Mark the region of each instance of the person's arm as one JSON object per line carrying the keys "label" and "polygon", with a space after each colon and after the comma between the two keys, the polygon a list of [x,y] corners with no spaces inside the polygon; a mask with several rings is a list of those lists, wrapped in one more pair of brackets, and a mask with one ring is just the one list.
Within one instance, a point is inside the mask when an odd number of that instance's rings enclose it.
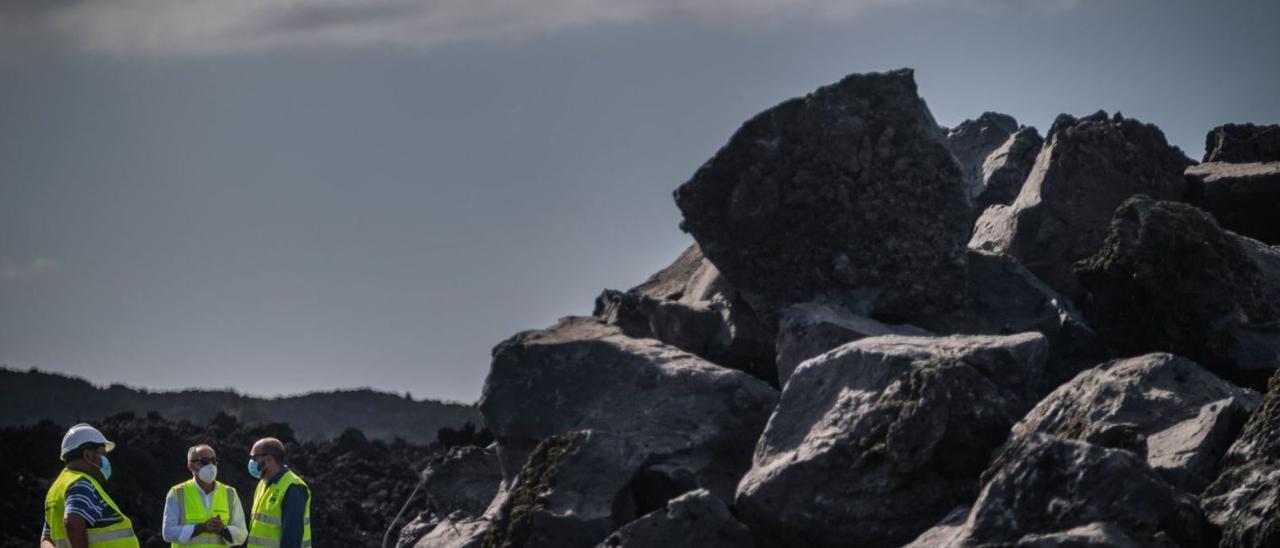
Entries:
{"label": "person's arm", "polygon": [[68,536],[68,541],[73,548],[88,548],[87,533],[88,525],[84,518],[77,514],[68,514],[64,520],[65,529]]}
{"label": "person's arm", "polygon": [[282,505],[281,539],[280,548],[301,548],[303,538],[305,511],[308,494],[307,489],[295,484],[289,486],[286,491]]}
{"label": "person's arm", "polygon": [[181,544],[189,543],[191,538],[195,535],[196,525],[190,524],[183,526],[181,512],[182,507],[178,504],[176,497],[182,495],[174,490],[170,490],[165,502],[162,526],[162,537],[165,542]]}
{"label": "person's arm", "polygon": [[51,531],[47,519],[43,523],[40,541],[40,548],[56,548],[56,546],[53,542],[51,536]]}
{"label": "person's arm", "polygon": [[232,540],[232,545],[237,546],[244,543],[247,539],[248,533],[245,516],[241,502],[238,495],[238,491],[229,488],[233,494],[231,504],[231,513],[227,529],[230,533]]}

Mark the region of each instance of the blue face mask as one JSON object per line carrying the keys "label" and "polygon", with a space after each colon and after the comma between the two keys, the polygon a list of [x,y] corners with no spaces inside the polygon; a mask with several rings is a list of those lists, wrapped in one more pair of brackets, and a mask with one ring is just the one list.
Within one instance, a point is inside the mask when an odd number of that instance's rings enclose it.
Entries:
{"label": "blue face mask", "polygon": [[251,458],[248,463],[248,471],[249,475],[256,479],[260,479],[262,475],[262,471],[259,466],[256,460]]}
{"label": "blue face mask", "polygon": [[98,466],[103,476],[103,480],[108,480],[112,473],[111,463],[105,454],[101,456],[101,464]]}

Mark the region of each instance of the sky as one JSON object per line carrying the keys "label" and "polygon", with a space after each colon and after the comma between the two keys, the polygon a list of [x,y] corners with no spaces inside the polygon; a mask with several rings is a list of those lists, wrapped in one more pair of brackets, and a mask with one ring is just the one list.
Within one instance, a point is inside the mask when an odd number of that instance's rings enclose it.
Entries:
{"label": "sky", "polygon": [[1280,123],[1280,3],[1270,1],[1194,2],[1183,0],[780,0],[469,0],[465,1],[13,0],[0,3],[0,363],[155,389],[230,388],[260,396],[362,386],[466,403],[478,398],[494,345],[517,331],[546,327],[562,316],[588,314],[602,288],[630,288],[674,259],[689,243],[671,195],[750,115],[853,73],[911,67],[936,120],[948,127],[992,109],[1044,130],[1060,112],[1083,115],[1102,109],[1158,124],[1173,143],[1198,160],[1206,131],[1225,122]]}

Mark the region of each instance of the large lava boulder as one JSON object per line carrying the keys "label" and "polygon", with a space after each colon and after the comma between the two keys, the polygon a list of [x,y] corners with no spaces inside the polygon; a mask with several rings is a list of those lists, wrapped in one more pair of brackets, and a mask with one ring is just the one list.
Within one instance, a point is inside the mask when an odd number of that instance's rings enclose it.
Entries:
{"label": "large lava boulder", "polygon": [[460,446],[451,448],[433,456],[422,471],[422,483],[421,488],[428,507],[401,530],[397,546],[405,547],[413,546],[440,525],[452,526],[461,520],[482,515],[499,490],[502,478],[495,447]]}
{"label": "large lava boulder", "polygon": [[947,130],[944,135],[944,143],[957,159],[967,184],[971,190],[981,186],[983,165],[988,156],[1006,142],[1020,127],[1015,118],[1006,114],[991,112],[985,112],[977,118],[964,120],[954,128]]}
{"label": "large lava boulder", "polygon": [[593,315],[621,329],[626,335],[637,338],[654,338],[717,364],[747,372],[771,384],[777,381],[774,363],[774,332],[704,256],[697,244],[692,244],[671,265],[656,273],[643,283],[627,291],[605,290],[596,300]]}
{"label": "large lava boulder", "polygon": [[966,120],[945,134],[945,143],[958,160],[967,184],[975,212],[979,213],[990,205],[1011,203],[1016,197],[1026,177],[1043,142],[1035,128],[1019,126],[1013,117],[1003,114],[987,112],[973,120]]}
{"label": "large lava boulder", "polygon": [[[1038,403],[1014,428],[1002,455],[1016,455],[1032,436],[1040,434],[1086,442],[1103,447],[1129,450],[1142,457],[1171,484],[1190,493],[1200,493],[1218,474],[1218,463],[1261,398],[1255,391],[1240,388],[1220,379],[1189,360],[1169,354],[1158,353],[1106,363],[1082,373]],[[996,469],[1006,457],[996,458]]]}
{"label": "large lava boulder", "polygon": [[664,508],[646,515],[626,525],[608,537],[598,548],[658,548],[682,546],[695,546],[701,548],[749,548],[753,546],[749,530],[736,520],[725,503],[705,490],[696,490],[671,500]]}
{"label": "large lava boulder", "polygon": [[704,252],[755,309],[771,320],[788,304],[832,299],[856,312],[890,322],[913,313],[947,310],[961,299],[965,242],[971,217],[965,182],[956,160],[943,143],[941,131],[918,93],[911,69],[904,69],[883,73],[855,74],[801,98],[788,100],[748,120],[713,157],[673,194],[684,217],[682,228],[692,234]]}
{"label": "large lava boulder", "polygon": [[520,333],[497,346],[479,405],[488,427],[496,436],[504,480],[510,483],[524,465],[534,447],[547,438],[575,430],[601,430],[625,439],[643,460],[632,473],[643,477],[641,514],[659,508],[671,498],[702,487],[729,501],[739,478],[749,468],[752,449],[777,400],[777,392],[767,384],[744,373],[721,367],[653,339],[634,339],[595,318],[566,318],[550,329]]}
{"label": "large lava boulder", "polygon": [[778,330],[776,362],[779,386],[785,385],[790,376],[802,362],[825,353],[844,344],[865,338],[888,335],[927,336],[932,335],[928,331],[908,325],[895,325],[885,324],[850,312],[840,307],[822,303],[803,303],[788,307],[782,311]]}
{"label": "large lava boulder", "polygon": [[1221,548],[1256,548],[1280,546],[1280,372],[1272,377],[1264,402],[1247,423],[1242,434],[1231,447],[1223,461],[1224,471],[1203,494],[1203,505],[1210,520],[1222,528]]}
{"label": "large lava boulder", "polygon": [[1164,199],[1182,199],[1187,185],[1182,174],[1190,162],[1180,150],[1168,144],[1158,127],[1119,116],[1109,117],[1103,112],[1079,119],[1063,114],[1055,121],[1030,173],[1017,198],[1010,207],[985,213],[977,225],[970,247],[1011,255],[1049,285],[1073,300],[1081,293],[1071,270],[1072,264],[1097,252],[1106,235],[1108,223],[1115,209],[1130,196],[1144,194]]}
{"label": "large lava boulder", "polygon": [[1204,162],[1225,162],[1238,163],[1261,162],[1280,162],[1280,125],[1227,124],[1215,128],[1207,134]]}
{"label": "large lava boulder", "polygon": [[1221,376],[1252,388],[1264,388],[1268,376],[1280,365],[1280,250],[1221,229],[1210,215],[1190,205],[1136,197],[1118,209],[1100,253],[1078,266],[1079,279],[1089,293],[1082,305],[1091,324],[1123,353],[1132,355],[1150,352],[1168,352],[1188,357]]}
{"label": "large lava boulder", "polygon": [[1222,227],[1242,235],[1257,239],[1271,245],[1280,244],[1280,186],[1280,162],[1242,164],[1208,163],[1190,167],[1186,171],[1188,182],[1191,186],[1190,202],[1211,213]]}
{"label": "large lava boulder", "polygon": [[911,548],[937,548],[990,546],[1047,547],[1117,546],[1166,546],[1192,548],[1211,545],[1212,529],[1202,515],[1194,497],[1168,484],[1139,457],[1130,451],[1098,447],[1091,444],[1033,434],[993,471],[967,516],[957,519],[954,515],[910,544]]}
{"label": "large lava boulder", "polygon": [[859,340],[805,362],[791,377],[757,447],[753,466],[739,485],[736,509],[761,546],[900,546],[976,495],[979,475],[1012,426],[1030,405],[1026,387],[1043,366],[1048,345],[1041,334],[1029,333],[1009,336],[925,337],[886,336]]}

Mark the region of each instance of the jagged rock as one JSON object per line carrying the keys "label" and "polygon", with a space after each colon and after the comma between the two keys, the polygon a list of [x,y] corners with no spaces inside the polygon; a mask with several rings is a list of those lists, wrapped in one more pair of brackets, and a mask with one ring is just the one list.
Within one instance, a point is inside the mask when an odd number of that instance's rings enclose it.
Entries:
{"label": "jagged rock", "polygon": [[[1103,447],[1129,450],[1140,456],[1169,483],[1189,493],[1198,494],[1217,476],[1218,462],[1260,401],[1260,396],[1254,391],[1237,387],[1213,375],[1190,360],[1169,354],[1157,353],[1128,359],[1111,361],[1084,372],[1043,399],[1014,427],[1002,454],[1019,454],[1020,448],[1034,433],[1086,442]],[[999,456],[992,468],[999,468],[1004,456]]]}
{"label": "jagged rock", "polygon": [[485,536],[488,530],[489,524],[485,519],[473,517],[464,512],[458,511],[431,524],[431,530],[410,546],[414,548],[481,548],[484,544]]}
{"label": "jagged rock", "polygon": [[1044,140],[1033,127],[1024,127],[1013,134],[998,148],[991,153],[982,164],[981,184],[971,196],[974,201],[975,211],[983,211],[990,206],[998,204],[1006,205],[1012,203],[1017,197],[1028,175],[1043,144]]}
{"label": "jagged rock", "polygon": [[1242,235],[1257,239],[1271,245],[1280,244],[1280,216],[1275,215],[1280,209],[1280,162],[1264,163],[1233,164],[1225,163],[1208,163],[1190,167],[1185,172],[1191,189],[1189,202],[1211,213],[1222,227]]}
{"label": "jagged rock", "polygon": [[1203,162],[1227,162],[1238,163],[1261,162],[1280,162],[1280,125],[1227,124],[1213,129],[1206,135],[1206,151]]}
{"label": "jagged rock", "polygon": [[1006,256],[971,250],[966,261],[966,278],[965,299],[961,306],[939,316],[914,318],[913,323],[938,334],[1003,335],[1033,331],[1044,334],[1049,343],[1049,355],[1044,374],[1033,380],[1034,392],[1043,394],[1103,359],[1106,354],[1106,344],[1089,326],[1071,302],[1046,285],[1025,268]]}
{"label": "jagged rock", "polygon": [[1250,419],[1241,435],[1231,447],[1223,460],[1224,472],[1203,493],[1203,505],[1210,521],[1222,528],[1221,548],[1260,548],[1280,545],[1280,372],[1270,379],[1270,386],[1263,403]]}
{"label": "jagged rock", "polygon": [[669,502],[664,509],[650,513],[626,525],[608,537],[599,548],[659,548],[681,546],[695,546],[701,548],[751,548],[753,545],[749,530],[734,518],[725,503],[705,490],[697,490],[678,497]]}
{"label": "jagged rock", "polygon": [[1280,366],[1280,250],[1222,230],[1209,214],[1189,205],[1137,197],[1119,207],[1101,252],[1078,266],[1078,278],[1090,293],[1082,305],[1091,324],[1119,350],[1129,355],[1158,351],[1169,352],[1187,357],[1217,374],[1242,385],[1262,389],[1270,373]]}
{"label": "jagged rock", "polygon": [[1117,115],[1111,119],[1103,112],[1079,119],[1063,114],[1055,121],[1030,173],[1017,198],[1009,209],[983,215],[969,247],[1011,255],[1050,286],[1074,301],[1082,294],[1071,270],[1072,264],[1097,252],[1104,239],[1112,212],[1129,196],[1145,194],[1164,199],[1182,199],[1186,186],[1182,171],[1191,163],[1179,149],[1169,146],[1159,128]]}
{"label": "jagged rock", "polygon": [[619,327],[628,336],[639,338],[654,338],[718,364],[747,372],[769,383],[777,382],[774,364],[774,333],[702,254],[696,243],[682,253],[673,264],[655,274],[642,284],[626,292],[606,290],[597,298],[593,315]]}
{"label": "jagged rock", "polygon": [[442,522],[454,525],[469,518],[481,515],[493,500],[501,485],[502,477],[495,446],[484,448],[473,446],[454,447],[432,457],[422,472],[423,482],[421,489],[429,507],[402,529],[397,546],[413,546]]}
{"label": "jagged rock", "polygon": [[889,335],[926,336],[931,335],[928,331],[907,325],[889,325],[851,313],[839,307],[820,303],[803,303],[788,307],[781,312],[777,344],[777,356],[776,360],[779,386],[783,386],[800,363],[849,342],[869,337]]}
{"label": "jagged rock", "polygon": [[961,298],[965,241],[971,219],[964,181],[956,160],[943,144],[941,132],[917,90],[912,70],[904,69],[885,73],[855,74],[806,96],[781,103],[746,122],[719,151],[674,193],[684,217],[682,228],[692,234],[704,252],[755,309],[773,324],[781,307],[818,300],[836,302],[857,313],[891,322],[910,313],[947,310]]}
{"label": "jagged rock", "polygon": [[809,361],[792,375],[756,449],[753,466],[739,485],[736,506],[740,519],[750,527],[759,546],[899,546],[917,536],[958,505],[972,499],[991,451],[1004,442],[1009,429],[1030,405],[1026,387],[1042,368],[1048,347],[1044,337],[1036,332],[1009,336],[915,337],[890,336],[861,339]]}
{"label": "jagged rock", "polygon": [[591,547],[604,540],[608,535],[636,517],[636,502],[631,490],[633,475],[646,456],[643,448],[622,436],[602,431],[585,430],[556,435],[542,442],[533,453],[494,514],[485,536],[484,546],[502,548],[558,548]]}
{"label": "jagged rock", "polygon": [[512,481],[539,441],[573,430],[588,429],[607,431],[627,439],[646,456],[643,467],[633,472],[645,477],[641,513],[659,508],[672,497],[702,487],[729,501],[739,478],[749,468],[752,448],[777,400],[777,392],[768,385],[744,373],[720,367],[655,340],[627,338],[619,329],[592,318],[567,318],[547,330],[522,332],[497,345],[479,405],[487,426],[496,436],[504,480]]}
{"label": "jagged rock", "polygon": [[1010,136],[1019,130],[1019,125],[1015,118],[1006,114],[991,112],[985,112],[976,119],[968,119],[945,132],[944,142],[948,149],[957,159],[972,197],[976,196],[982,185],[984,163],[989,156],[1008,140]]}
{"label": "jagged rock", "polygon": [[941,530],[929,530],[910,545],[915,548],[998,546],[1168,546],[1193,547],[1209,545],[1212,534],[1193,497],[1169,485],[1140,458],[1130,451],[1105,448],[1033,433],[993,471],[964,522],[951,517]]}

